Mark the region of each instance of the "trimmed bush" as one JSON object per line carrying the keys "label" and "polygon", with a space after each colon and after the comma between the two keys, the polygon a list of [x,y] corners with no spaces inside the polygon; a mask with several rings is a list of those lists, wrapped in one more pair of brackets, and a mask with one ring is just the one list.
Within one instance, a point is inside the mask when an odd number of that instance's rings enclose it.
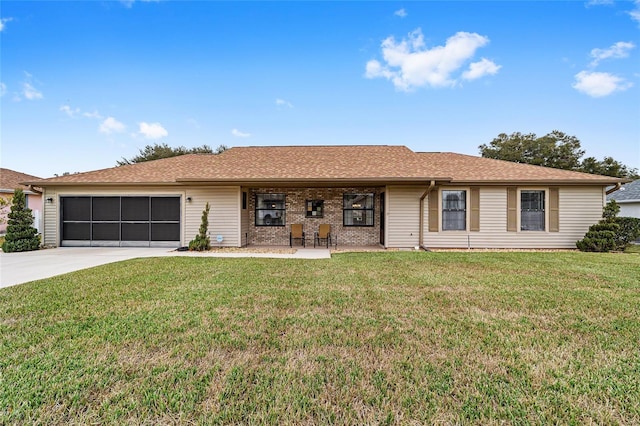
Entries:
{"label": "trimmed bush", "polygon": [[207,202],[204,211],[203,209],[201,224],[199,229],[199,233],[189,244],[189,250],[194,251],[205,251],[210,249],[210,239],[208,235],[208,217],[210,209],[209,203]]}
{"label": "trimmed bush", "polygon": [[27,208],[26,203],[26,197],[21,189],[16,189],[13,196],[11,209],[8,215],[8,219],[7,233],[2,248],[5,253],[14,252],[31,251],[39,249],[40,245],[40,237],[37,231],[33,226],[34,220],[31,209]]}
{"label": "trimmed bush", "polygon": [[615,223],[619,225],[620,228],[616,236],[616,244],[618,249],[622,250],[637,239],[640,235],[640,218],[630,217],[615,217]]}
{"label": "trimmed bush", "polygon": [[583,239],[576,242],[576,246],[580,251],[593,252],[608,252],[616,249],[616,236],[620,228],[618,224],[611,222],[605,222],[597,224],[591,226]]}
{"label": "trimmed bush", "polygon": [[583,239],[576,242],[577,248],[582,251],[595,252],[607,252],[617,250],[622,251],[637,238],[640,236],[640,219],[628,217],[616,217],[620,210],[615,200],[611,200],[603,209],[603,219],[597,224],[591,226]]}

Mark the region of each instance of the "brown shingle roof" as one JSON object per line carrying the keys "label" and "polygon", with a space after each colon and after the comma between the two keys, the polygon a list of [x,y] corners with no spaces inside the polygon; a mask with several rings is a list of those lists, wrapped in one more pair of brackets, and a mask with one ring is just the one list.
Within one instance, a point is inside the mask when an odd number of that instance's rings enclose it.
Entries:
{"label": "brown shingle roof", "polygon": [[419,182],[431,180],[471,183],[524,182],[541,182],[611,184],[620,181],[620,179],[502,161],[452,153],[416,153],[403,146],[285,146],[281,147],[242,147],[232,148],[220,154],[190,154],[181,156],[42,180],[38,184],[44,186],[62,184],[163,184],[181,182],[270,182],[338,181]]}
{"label": "brown shingle roof", "polygon": [[12,192],[17,189],[29,190],[28,186],[21,184],[24,182],[29,181],[31,182],[39,180],[41,178],[35,176],[19,172],[9,169],[4,168],[0,168],[0,192]]}

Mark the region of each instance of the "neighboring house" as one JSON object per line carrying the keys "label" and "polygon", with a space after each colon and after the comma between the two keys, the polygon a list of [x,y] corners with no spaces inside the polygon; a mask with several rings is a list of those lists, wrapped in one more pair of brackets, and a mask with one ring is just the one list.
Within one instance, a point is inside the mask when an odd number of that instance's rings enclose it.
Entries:
{"label": "neighboring house", "polygon": [[[0,168],[0,197],[8,201],[12,199],[15,189],[22,189],[25,195],[27,207],[32,210],[34,217],[34,225],[41,233],[42,225],[41,221],[42,217],[42,195],[41,188],[28,185],[21,184],[27,181],[34,182],[40,179],[39,177],[22,173],[12,170],[4,168]],[[0,234],[4,235],[6,232],[7,220],[7,216],[10,210],[10,204],[0,209]]]}
{"label": "neighboring house", "polygon": [[410,248],[421,246],[428,248],[573,248],[589,227],[600,219],[605,199],[605,187],[624,182],[620,179],[451,153],[416,153],[403,146],[295,146],[291,147],[236,147],[219,154],[192,154],[37,181],[44,190],[44,243],[53,246],[185,246],[197,234],[205,204],[210,203],[209,230],[213,245],[231,247],[250,245],[289,245],[290,224],[302,224],[309,242],[321,224],[331,224],[331,233],[338,245],[381,245],[388,248]]}
{"label": "neighboring house", "polygon": [[620,208],[619,217],[633,217],[640,218],[640,179],[624,185],[614,192],[607,195],[607,201],[615,200]]}

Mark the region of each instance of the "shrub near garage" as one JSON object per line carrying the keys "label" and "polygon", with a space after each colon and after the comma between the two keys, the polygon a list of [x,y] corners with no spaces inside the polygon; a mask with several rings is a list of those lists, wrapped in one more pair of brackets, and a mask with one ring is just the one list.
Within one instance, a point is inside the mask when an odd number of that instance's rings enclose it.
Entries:
{"label": "shrub near garage", "polygon": [[8,219],[7,233],[1,249],[5,252],[17,252],[37,250],[40,246],[40,237],[33,225],[34,220],[31,209],[26,206],[26,197],[21,189],[15,189],[11,209],[8,215]]}

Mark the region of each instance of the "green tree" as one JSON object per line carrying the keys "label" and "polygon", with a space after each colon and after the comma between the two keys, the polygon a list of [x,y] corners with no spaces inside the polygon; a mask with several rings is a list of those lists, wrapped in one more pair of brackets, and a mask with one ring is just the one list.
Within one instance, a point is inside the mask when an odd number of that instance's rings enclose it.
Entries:
{"label": "green tree", "polygon": [[194,240],[190,241],[189,246],[189,250],[196,251],[205,251],[210,249],[210,238],[208,235],[208,219],[210,208],[208,201],[202,214],[201,223],[198,235],[195,236]]}
{"label": "green tree", "polygon": [[165,143],[161,144],[147,145],[143,148],[139,150],[139,154],[129,159],[123,158],[119,161],[117,161],[117,166],[121,166],[148,161],[172,157],[188,154],[220,154],[229,148],[224,145],[220,145],[214,150],[206,144],[198,147],[188,148],[181,146],[175,148],[171,147]]}
{"label": "green tree", "polygon": [[8,215],[8,219],[7,233],[1,249],[5,252],[17,252],[37,250],[40,246],[40,237],[33,225],[34,220],[31,209],[27,208],[26,203],[26,197],[21,189],[16,189],[13,196],[11,209]]}
{"label": "green tree", "polygon": [[587,173],[624,178],[635,179],[640,178],[640,176],[637,169],[627,167],[627,166],[615,160],[611,157],[605,157],[603,161],[599,161],[594,157],[587,157],[582,162],[580,170]]}
{"label": "green tree", "polygon": [[632,178],[637,177],[637,170],[628,167],[607,156],[602,162],[592,157],[581,159],[585,153],[578,138],[555,130],[545,136],[539,137],[533,133],[525,134],[518,132],[508,135],[502,132],[488,144],[478,146],[482,157],[568,170],[578,171],[615,177]]}
{"label": "green tree", "polygon": [[576,137],[567,135],[562,132],[555,130],[542,137],[537,137],[535,133],[523,134],[519,132],[508,135],[503,133],[488,144],[479,145],[480,152],[483,157],[536,165],[572,170],[578,169],[580,163],[580,159],[584,152],[580,147],[580,142]]}

